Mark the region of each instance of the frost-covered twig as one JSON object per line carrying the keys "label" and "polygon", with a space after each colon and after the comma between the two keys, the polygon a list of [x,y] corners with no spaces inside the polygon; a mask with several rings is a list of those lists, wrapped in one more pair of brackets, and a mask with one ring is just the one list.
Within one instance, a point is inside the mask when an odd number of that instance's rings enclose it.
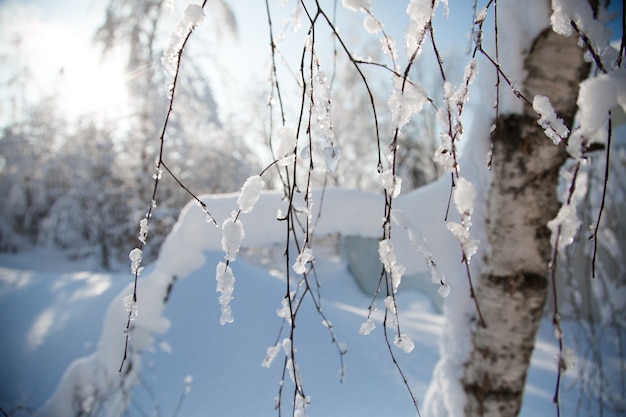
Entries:
{"label": "frost-covered twig", "polygon": [[602,190],[602,195],[597,217],[590,238],[593,242],[592,258],[591,262],[592,272],[592,278],[596,278],[596,265],[597,255],[598,231],[604,209],[607,194],[610,165],[610,153],[612,137],[612,123],[611,114],[609,111],[608,126],[608,130],[607,143],[605,153],[605,166]]}
{"label": "frost-covered twig", "polygon": [[132,321],[137,313],[136,307],[137,301],[137,288],[138,276],[142,268],[140,267],[142,251],[146,243],[149,223],[157,200],[157,193],[159,182],[161,177],[165,144],[165,137],[170,117],[172,113],[175,94],[184,49],[195,27],[200,24],[204,16],[204,8],[206,0],[200,5],[190,4],[185,11],[185,16],[181,21],[177,30],[172,36],[170,47],[166,52],[165,62],[173,78],[169,93],[169,103],[159,139],[159,151],[153,188],[150,204],[146,215],[141,225],[140,235],[140,247],[132,250],[130,255],[131,261],[131,270],[134,276],[133,290],[131,302],[128,308],[128,315],[125,334],[124,354],[119,369],[121,373],[128,354],[131,326]]}
{"label": "frost-covered twig", "polygon": [[581,163],[577,161],[574,167],[571,181],[567,195],[566,201],[560,211],[558,216],[547,225],[553,230],[552,243],[553,247],[551,260],[549,266],[551,287],[553,300],[553,310],[552,321],[554,328],[554,334],[558,343],[557,372],[557,377],[553,401],[556,407],[557,417],[560,417],[560,404],[559,400],[562,374],[565,368],[563,336],[559,306],[556,279],[557,261],[560,250],[565,248],[568,243],[563,241],[564,223],[567,228],[567,236],[565,240],[570,241],[573,239],[571,222],[576,223],[574,230],[574,234],[577,227],[577,220],[566,218],[560,214],[568,212],[575,217],[575,210],[572,214],[569,210],[563,208],[570,207],[573,201],[576,189],[576,184]]}

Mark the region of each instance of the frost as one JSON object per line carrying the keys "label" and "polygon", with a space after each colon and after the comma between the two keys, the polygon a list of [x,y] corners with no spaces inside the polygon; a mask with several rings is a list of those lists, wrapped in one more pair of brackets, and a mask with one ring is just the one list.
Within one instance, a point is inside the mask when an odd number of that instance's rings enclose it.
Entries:
{"label": "frost", "polygon": [[[397,58],[397,51],[395,39],[388,37],[384,37],[380,39],[380,40],[382,44],[382,49],[384,54],[390,56],[390,57],[394,62]],[[381,25],[381,29],[382,31],[382,27]]]}
{"label": "frost", "polygon": [[626,69],[623,68],[612,71],[607,74],[601,74],[594,78],[587,79],[581,83],[577,103],[580,110],[580,124],[583,136],[589,137],[595,134],[606,122],[609,110],[619,104],[624,111],[626,111]]}
{"label": "frost", "polygon": [[386,191],[392,198],[396,198],[400,194],[401,190],[401,185],[402,179],[399,177],[393,174],[393,172],[390,168],[381,173],[379,178],[383,186]]}
{"label": "frost", "polygon": [[259,200],[260,194],[263,189],[265,185],[263,180],[260,176],[256,175],[248,178],[244,184],[242,188],[241,192],[237,200],[237,203],[242,213],[248,213],[252,211],[254,204]]}
{"label": "frost", "polygon": [[291,339],[287,338],[284,338],[282,341],[281,345],[284,352],[286,356],[291,356],[292,354],[291,349],[292,351],[292,343]]}
{"label": "frost", "polygon": [[463,105],[468,101],[469,97],[469,87],[475,79],[478,72],[478,62],[476,58],[472,58],[467,64],[464,71],[464,81],[454,93],[449,97],[456,107],[459,114],[460,115]]}
{"label": "frost", "polygon": [[428,101],[428,95],[422,87],[400,77],[394,77],[394,89],[388,101],[388,107],[392,115],[392,120],[396,128],[400,128],[409,123],[411,115],[420,112]]}
{"label": "frost", "polygon": [[432,18],[434,12],[433,5],[434,2],[431,0],[411,0],[407,8],[407,13],[411,19],[417,27],[420,32],[423,31],[426,25]]}
{"label": "frost", "polygon": [[396,293],[405,270],[404,266],[397,263],[393,245],[390,239],[385,239],[379,242],[379,257],[386,271],[390,274],[393,293]]}
{"label": "frost", "polygon": [[291,309],[289,305],[289,302],[287,298],[284,298],[281,300],[282,308],[276,311],[278,317],[282,318],[291,324]]}
{"label": "frost", "polygon": [[[584,172],[579,172],[575,180],[574,193],[570,197],[570,187],[568,186],[564,193],[562,200],[565,200],[556,217],[548,222],[547,226],[552,231],[551,240],[552,247],[554,248],[558,238],[558,244],[557,249],[559,253],[564,254],[564,249],[573,242],[580,226],[581,222],[577,214],[577,207],[580,201],[584,199],[587,192],[587,176]],[[565,183],[571,184],[573,174],[568,171],[563,171],[561,175]]]}
{"label": "frost", "polygon": [[414,343],[410,337],[406,334],[404,333],[395,336],[394,345],[406,353],[410,353],[414,348]]}
{"label": "frost", "polygon": [[557,233],[560,229],[558,248],[559,252],[563,251],[568,246],[573,242],[581,223],[577,215],[577,211],[575,206],[571,204],[567,205],[562,205],[557,216],[552,220],[547,223],[548,227],[552,232],[552,246],[555,246]]}
{"label": "frost", "polygon": [[162,352],[166,353],[170,353],[172,352],[172,348],[170,344],[166,341],[163,341],[159,343],[159,347]]}
{"label": "frost", "polygon": [[562,140],[568,136],[569,130],[565,125],[562,119],[557,117],[556,113],[552,106],[548,97],[538,95],[533,98],[533,108],[540,116],[540,117],[537,123],[543,128],[546,135],[552,140],[555,145],[559,144]]}
{"label": "frost", "polygon": [[315,82],[317,86],[317,92],[314,96],[315,102],[315,106],[317,113],[317,120],[321,131],[321,135],[327,146],[324,149],[326,167],[329,172],[335,172],[341,155],[341,149],[336,144],[331,114],[332,106],[330,91],[324,71],[318,70],[314,77]]}
{"label": "frost", "polygon": [[197,26],[201,24],[204,18],[204,10],[200,5],[194,4],[189,4],[185,10],[184,16],[179,22],[176,29],[171,35],[169,45],[163,54],[161,60],[163,67],[168,74],[173,77],[176,73],[179,53],[183,46],[185,39]]}
{"label": "frost", "polygon": [[580,31],[585,34],[593,46],[595,50],[604,53],[610,37],[610,31],[600,19],[595,19],[593,10],[588,2],[576,0],[552,0],[552,8],[553,12],[550,18],[551,25],[554,32],[566,36],[571,36],[574,32],[571,22],[574,22]]}
{"label": "frost", "polygon": [[438,290],[438,293],[440,297],[445,298],[449,295],[450,291],[450,287],[448,283],[446,282],[442,282],[442,284]]}
{"label": "frost", "polygon": [[443,274],[437,266],[430,250],[429,250],[423,237],[415,228],[411,223],[409,219],[403,211],[396,209],[392,209],[391,215],[394,222],[405,229],[407,231],[409,239],[413,244],[416,249],[424,258],[431,275],[431,280],[433,284],[441,285],[438,292],[441,297],[446,298],[450,291],[450,287]]}
{"label": "frost", "polygon": [[124,304],[124,306],[126,310],[129,315],[129,319],[131,320],[135,320],[138,314],[137,306],[133,295],[131,294],[123,298]]}
{"label": "frost", "polygon": [[449,222],[445,225],[448,229],[456,238],[460,243],[466,260],[469,262],[470,258],[476,253],[478,246],[479,241],[473,238],[470,233],[468,227],[461,223],[453,222]]}
{"label": "frost", "polygon": [[286,166],[293,162],[295,156],[296,138],[296,134],[295,129],[287,126],[280,126],[276,132],[276,147],[275,149],[276,155],[279,165]]}
{"label": "frost", "polygon": [[366,10],[370,10],[371,4],[371,0],[342,0],[342,3],[344,7],[352,11],[358,11],[362,9]]}
{"label": "frost", "polygon": [[275,345],[271,346],[267,348],[266,352],[266,356],[263,361],[262,360],[261,366],[265,368],[269,368],[280,351],[281,347],[282,346],[278,343]]}
{"label": "frost", "polygon": [[394,298],[391,296],[386,296],[384,300],[385,306],[388,311],[393,315],[395,316],[397,314],[396,305]]}
{"label": "frost", "polygon": [[371,15],[367,15],[364,19],[363,23],[364,27],[369,33],[376,34],[382,31],[384,25],[373,16]]}
{"label": "frost", "polygon": [[[443,133],[440,135],[442,143],[435,152],[433,159],[434,161],[443,167],[446,172],[455,172],[455,163],[453,151],[453,147],[452,138],[447,134]],[[441,109],[444,113],[445,113],[445,110]]]}
{"label": "frost", "polygon": [[225,262],[219,262],[216,268],[216,279],[217,283],[216,290],[220,295],[218,300],[220,304],[221,308],[220,324],[223,325],[227,323],[232,323],[234,320],[231,308],[230,303],[233,298],[234,285],[235,279],[231,269]]}
{"label": "frost", "polygon": [[306,264],[313,261],[314,259],[313,253],[311,249],[306,246],[298,256],[295,262],[292,267],[294,271],[299,274],[303,274],[306,270]]}
{"label": "frost", "polygon": [[145,246],[148,233],[148,220],[149,219],[145,218],[140,221],[140,231],[138,237],[139,241],[143,243]]}
{"label": "frost", "polygon": [[183,380],[185,386],[184,389],[184,395],[188,395],[190,393],[191,389],[191,385],[193,381],[193,379],[192,375],[188,375],[184,378],[184,382]]}
{"label": "frost", "polygon": [[480,10],[476,13],[475,22],[475,24],[479,24],[483,23],[486,18],[487,14],[487,8],[484,8]]}
{"label": "frost", "polygon": [[368,335],[374,330],[376,326],[374,321],[372,319],[368,319],[363,323],[362,323],[358,332],[362,335]]}
{"label": "frost", "polygon": [[339,162],[342,153],[340,147],[334,146],[328,146],[324,148],[325,159],[327,170],[330,172],[335,172]]}
{"label": "frost", "polygon": [[140,266],[142,259],[142,250],[138,248],[134,248],[129,254],[129,258],[131,262],[131,272],[136,275],[138,275],[143,269],[144,268]]}
{"label": "frost", "polygon": [[463,251],[465,260],[468,264],[471,258],[476,252],[478,247],[479,241],[472,237],[469,230],[471,226],[471,217],[473,210],[473,201],[476,195],[471,182],[462,177],[457,180],[453,195],[454,202],[457,211],[462,217],[461,222],[448,222],[446,226],[450,232],[454,235],[459,242]]}
{"label": "frost", "polygon": [[471,216],[473,212],[473,202],[476,196],[476,193],[471,183],[466,179],[461,177],[457,181],[453,196],[455,206],[458,212],[463,215]]}
{"label": "frost", "polygon": [[244,236],[244,231],[241,222],[236,222],[231,218],[227,218],[222,225],[222,230],[223,234],[221,242],[222,248],[225,253],[225,259],[229,261],[233,261],[235,260]]}

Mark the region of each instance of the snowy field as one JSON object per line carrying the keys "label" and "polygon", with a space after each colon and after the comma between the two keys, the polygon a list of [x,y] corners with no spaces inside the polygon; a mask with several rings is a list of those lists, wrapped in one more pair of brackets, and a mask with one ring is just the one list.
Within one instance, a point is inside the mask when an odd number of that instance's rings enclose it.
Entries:
{"label": "snowy field", "polygon": [[[238,279],[232,307],[236,322],[225,326],[219,324],[220,309],[215,292],[215,265],[224,257],[221,251],[206,252],[205,265],[176,282],[164,312],[171,325],[170,330],[157,338],[152,349],[143,354],[140,384],[133,390],[133,400],[128,415],[173,416],[188,382],[190,389],[179,411],[179,416],[276,416],[274,406],[282,365],[278,359],[269,369],[261,367],[267,347],[274,344],[282,322],[275,314],[284,293],[284,278],[271,264],[263,267],[241,260],[232,265]],[[66,262],[59,253],[38,251],[32,253],[0,256],[0,326],[4,334],[0,349],[0,406],[7,412],[25,407],[22,411],[13,412],[11,416],[30,415],[28,410],[40,407],[54,391],[71,361],[94,351],[99,339],[106,307],[132,279],[129,273],[92,272],[86,262]],[[371,298],[360,291],[332,245],[318,258],[317,269],[321,284],[323,310],[334,326],[338,339],[347,346],[345,382],[339,383],[339,356],[315,310],[308,304],[298,324],[299,361],[303,384],[312,402],[307,410],[308,416],[410,416],[415,414],[411,401],[389,357],[380,325],[368,337],[358,334]],[[410,291],[400,294],[400,316],[405,330],[417,345],[411,354],[396,353],[419,400],[423,398],[438,356],[438,340],[444,319],[426,295]],[[550,321],[545,319],[534,352],[522,413],[523,416],[556,416],[552,400],[556,378],[554,358],[557,352]],[[576,391],[573,387],[575,373],[566,374],[562,399],[563,415],[574,415]],[[268,263],[261,256],[255,255],[258,264]],[[120,344],[123,330],[119,327]]]}

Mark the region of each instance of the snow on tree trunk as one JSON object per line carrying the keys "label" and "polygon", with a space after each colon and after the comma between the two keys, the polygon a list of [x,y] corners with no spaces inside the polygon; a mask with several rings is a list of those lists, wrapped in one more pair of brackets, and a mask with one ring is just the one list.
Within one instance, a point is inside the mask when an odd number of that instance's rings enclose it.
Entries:
{"label": "snow on tree trunk", "polygon": [[[548,290],[548,265],[551,255],[550,232],[546,225],[557,214],[559,207],[556,193],[560,168],[567,156],[564,145],[555,146],[537,123],[538,116],[528,106],[526,114],[501,116],[493,140],[493,179],[489,193],[487,217],[487,231],[490,249],[476,292],[487,327],[477,327],[472,336],[472,349],[462,380],[467,397],[465,412],[467,416],[516,416],[520,410],[526,375]],[[564,37],[547,29],[536,38],[525,62],[527,77],[524,84],[524,94],[531,99],[538,94],[548,97],[557,113],[570,127],[575,113],[578,84],[589,71],[575,37]]]}

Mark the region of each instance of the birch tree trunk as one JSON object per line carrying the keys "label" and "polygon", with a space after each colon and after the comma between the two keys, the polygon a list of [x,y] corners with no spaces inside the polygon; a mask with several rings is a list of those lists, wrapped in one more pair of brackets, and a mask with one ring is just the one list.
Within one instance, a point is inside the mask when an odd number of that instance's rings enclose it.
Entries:
{"label": "birch tree trunk", "polygon": [[[538,116],[529,109],[526,114],[501,116],[497,123],[497,130],[493,140],[493,179],[489,192],[487,219],[487,234],[491,248],[475,292],[488,327],[477,327],[472,336],[472,350],[464,371],[463,384],[468,399],[465,409],[466,416],[516,416],[520,410],[527,371],[548,290],[548,265],[551,253],[550,232],[545,224],[557,215],[559,207],[556,192],[560,169],[566,158],[564,145],[555,146],[545,135],[537,123]],[[524,95],[531,100],[537,94],[548,96],[558,114],[570,126],[575,114],[578,85],[588,74],[589,66],[584,62],[583,53],[574,36],[566,38],[546,29],[535,40],[525,62],[527,77],[524,83]]]}

